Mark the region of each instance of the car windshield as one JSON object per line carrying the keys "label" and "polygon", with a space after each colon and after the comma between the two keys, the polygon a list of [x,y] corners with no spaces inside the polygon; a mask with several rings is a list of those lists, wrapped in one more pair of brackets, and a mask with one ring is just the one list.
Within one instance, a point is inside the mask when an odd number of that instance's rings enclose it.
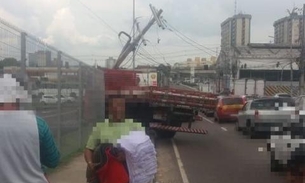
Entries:
{"label": "car windshield", "polygon": [[223,105],[230,105],[243,104],[243,102],[242,98],[223,98],[222,101]]}
{"label": "car windshield", "polygon": [[277,106],[278,107],[282,107],[286,106],[291,107],[295,106],[295,103],[293,99],[289,98],[284,98],[282,99],[272,99],[256,100],[251,103],[251,105],[250,109],[267,110],[275,110]]}

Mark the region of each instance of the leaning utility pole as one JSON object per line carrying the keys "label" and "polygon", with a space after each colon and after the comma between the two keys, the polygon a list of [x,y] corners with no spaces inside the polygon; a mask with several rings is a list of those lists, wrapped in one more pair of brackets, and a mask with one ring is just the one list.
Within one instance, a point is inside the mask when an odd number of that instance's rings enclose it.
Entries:
{"label": "leaning utility pole", "polygon": [[153,17],[146,26],[138,35],[132,42],[130,42],[131,38],[130,37],[127,33],[123,32],[120,32],[119,36],[122,34],[124,34],[129,37],[129,40],[124,47],[115,64],[113,68],[118,68],[120,65],[125,59],[129,54],[131,52],[135,49],[141,39],[143,39],[143,37],[145,34],[155,22],[156,21],[159,27],[160,27],[164,28],[164,24],[163,26],[161,19],[160,21],[160,15],[161,15],[163,11],[161,8],[157,13],[157,11],[151,4],[150,7],[154,16]]}
{"label": "leaning utility pole", "polygon": [[305,28],[304,22],[305,24],[305,3],[303,6],[303,15],[302,20],[303,22],[302,27],[301,44],[302,52],[301,50],[300,64],[300,68],[299,68],[301,73],[300,76],[300,91],[299,95],[303,95],[304,93],[304,68],[305,52],[305,30],[304,26]]}

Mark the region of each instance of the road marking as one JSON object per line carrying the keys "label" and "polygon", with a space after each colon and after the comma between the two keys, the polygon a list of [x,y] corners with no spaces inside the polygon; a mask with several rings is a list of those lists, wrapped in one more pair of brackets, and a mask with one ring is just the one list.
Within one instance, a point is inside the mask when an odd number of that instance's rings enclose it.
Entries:
{"label": "road marking", "polygon": [[221,127],[222,130],[227,131],[228,131],[225,127]]}
{"label": "road marking", "polygon": [[258,147],[258,152],[263,152],[264,150],[264,148],[262,147]]}
{"label": "road marking", "polygon": [[181,160],[179,152],[177,147],[174,141],[174,139],[172,139],[172,143],[174,151],[177,161],[179,168],[183,183],[189,183],[189,181],[186,174],[183,164]]}
{"label": "road marking", "polygon": [[201,117],[207,121],[212,124],[214,124],[214,122],[209,119],[202,116],[199,117]]}

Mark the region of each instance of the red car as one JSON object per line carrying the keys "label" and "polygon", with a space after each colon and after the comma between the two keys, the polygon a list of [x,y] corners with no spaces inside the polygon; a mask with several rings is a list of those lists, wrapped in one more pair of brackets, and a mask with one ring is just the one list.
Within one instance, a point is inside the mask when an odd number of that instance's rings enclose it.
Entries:
{"label": "red car", "polygon": [[214,115],[214,120],[219,122],[220,123],[227,121],[236,121],[238,112],[241,110],[245,102],[245,101],[242,97],[230,96],[228,97],[220,97],[218,101],[216,109]]}

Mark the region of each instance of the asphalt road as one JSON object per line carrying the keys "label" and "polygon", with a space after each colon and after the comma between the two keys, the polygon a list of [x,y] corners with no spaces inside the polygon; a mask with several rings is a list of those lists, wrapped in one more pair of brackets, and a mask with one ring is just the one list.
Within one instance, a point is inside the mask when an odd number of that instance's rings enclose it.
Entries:
{"label": "asphalt road", "polygon": [[[206,135],[201,135],[181,133],[177,133],[174,139],[179,155],[183,164],[182,169],[182,177],[180,170],[179,173],[183,183],[266,183],[285,183],[285,177],[278,173],[270,173],[269,152],[266,151],[266,140],[262,139],[250,139],[240,133],[235,131],[233,123],[229,123],[219,124],[211,119],[193,123],[193,128],[206,128],[210,133]],[[168,143],[168,140],[159,140],[159,143],[163,144]],[[172,153],[171,156],[176,157],[177,154]],[[172,143],[168,144],[174,149]],[[175,162],[168,162],[168,164],[172,164]],[[170,181],[159,181],[165,183]],[[183,176],[184,171],[186,176]]]}

